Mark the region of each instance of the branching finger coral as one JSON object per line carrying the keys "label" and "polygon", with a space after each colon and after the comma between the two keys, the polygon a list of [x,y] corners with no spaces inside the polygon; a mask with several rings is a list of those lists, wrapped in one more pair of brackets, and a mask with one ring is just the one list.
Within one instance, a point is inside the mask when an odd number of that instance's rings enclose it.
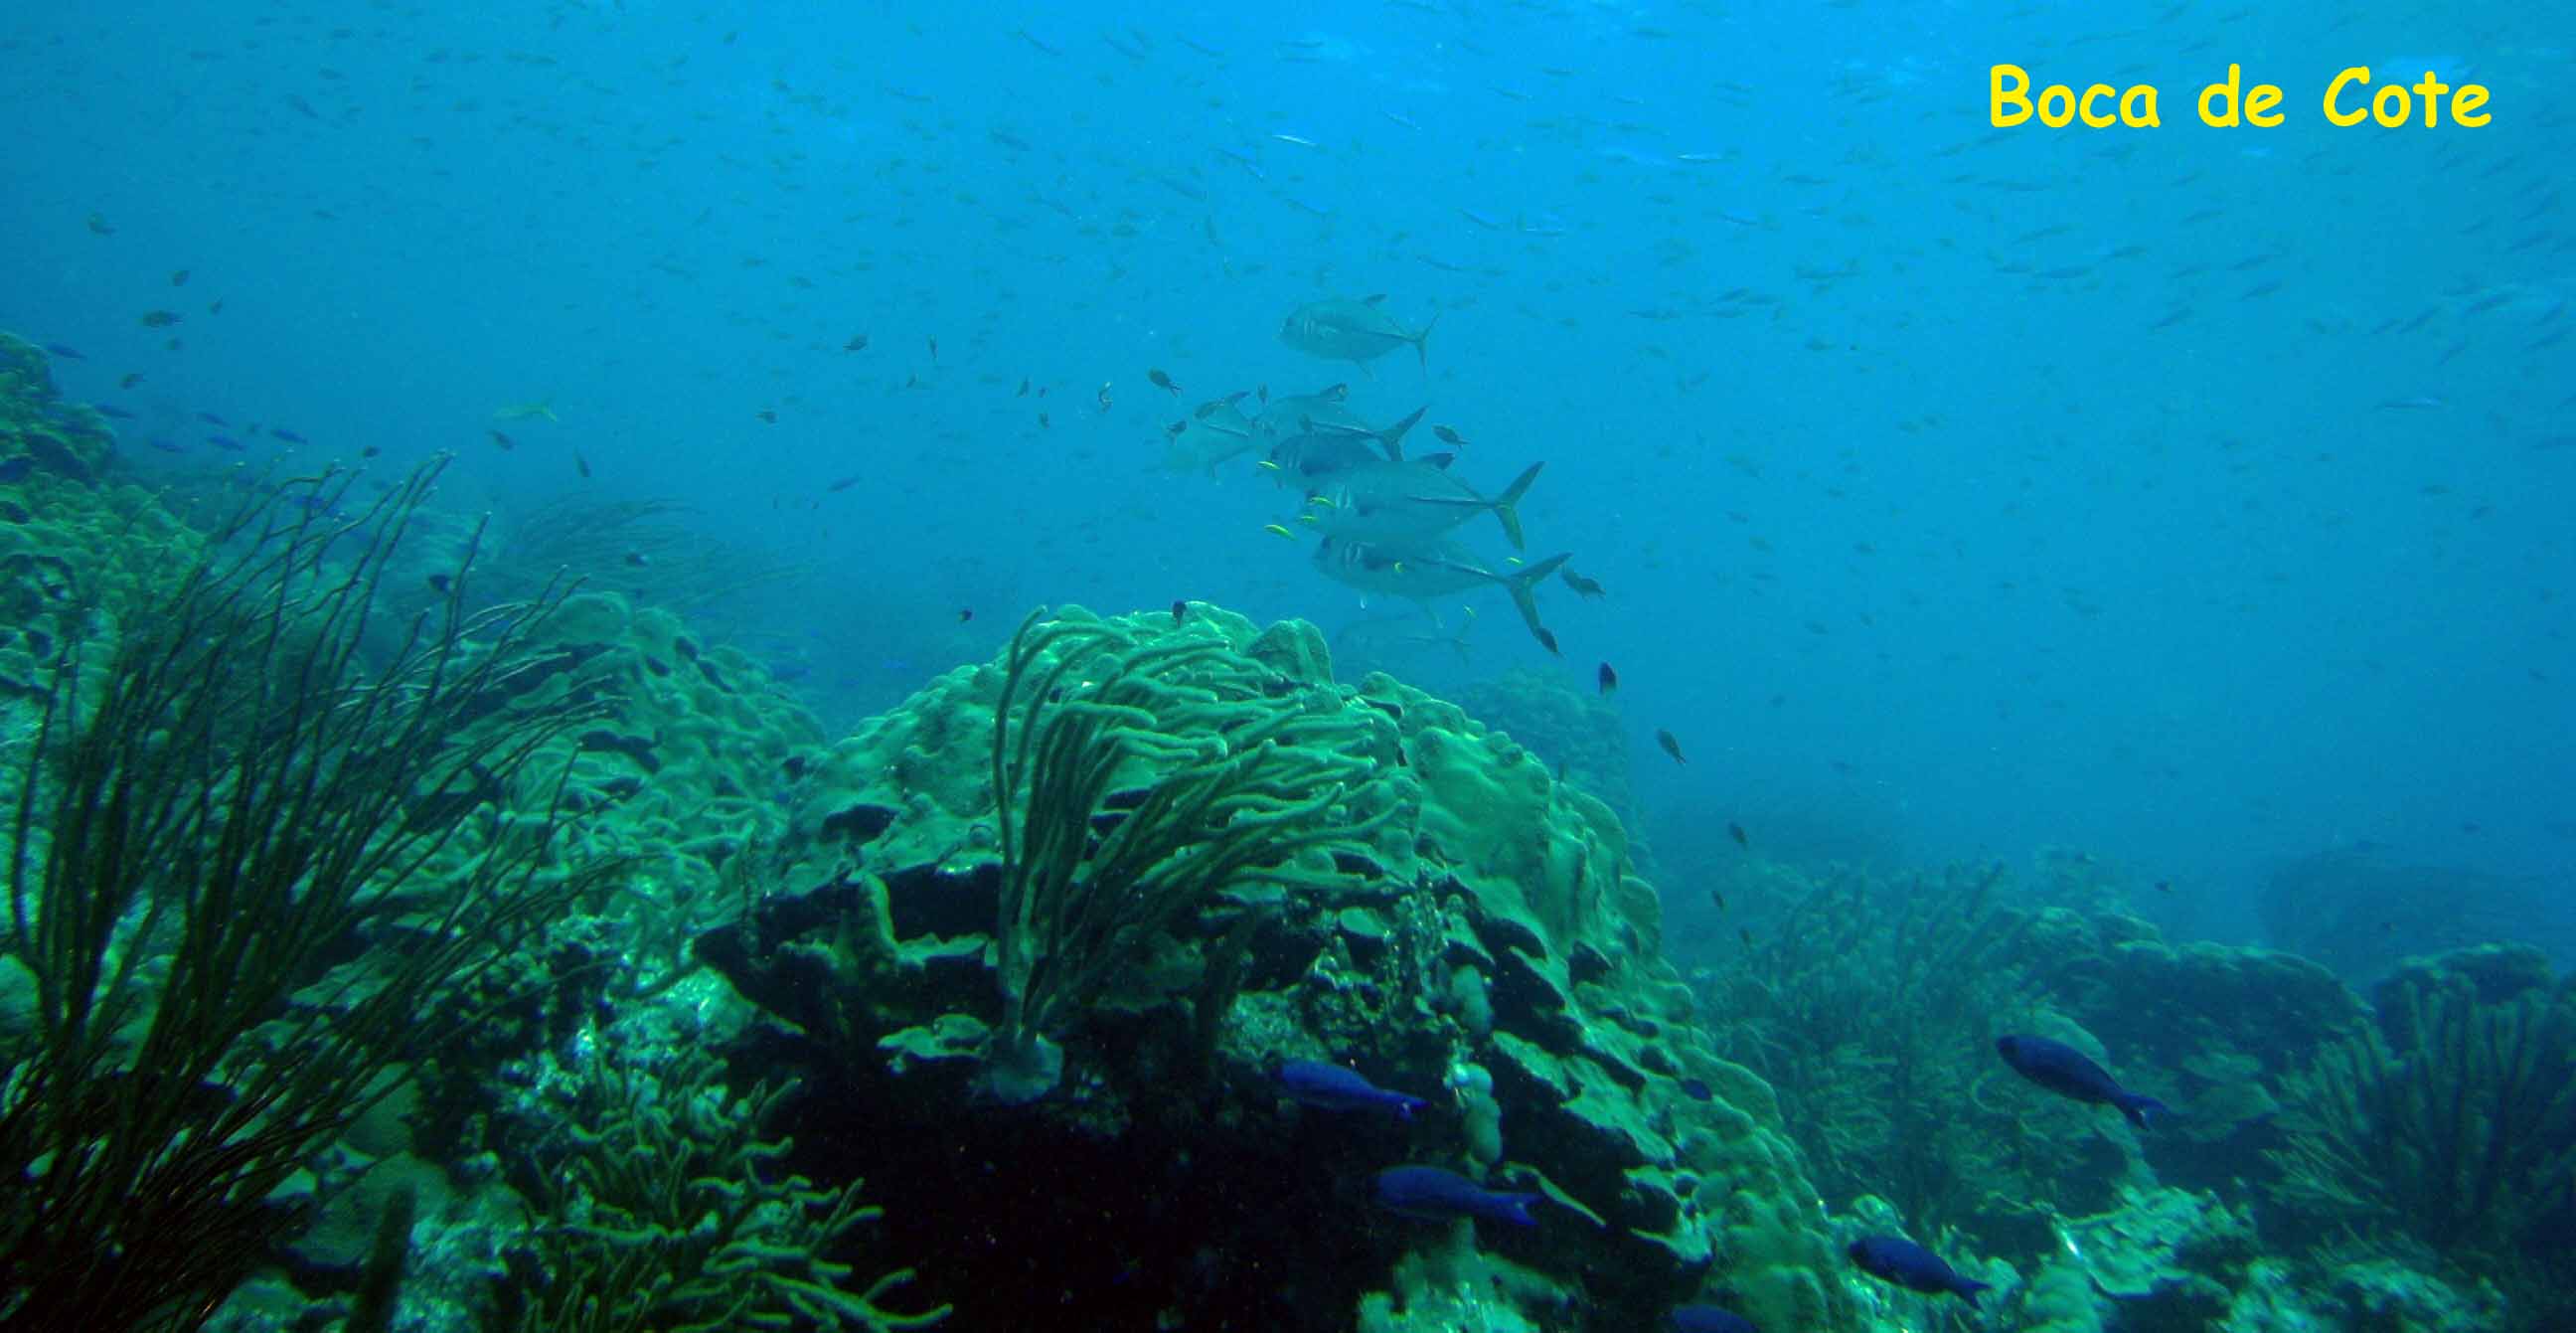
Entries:
{"label": "branching finger coral", "polygon": [[2000,867],[1959,871],[1934,881],[1880,889],[1858,874],[1818,886],[1786,909],[1776,930],[1714,979],[1707,1003],[1722,1052],[1762,1075],[1779,1094],[1785,1121],[1829,1196],[1881,1195],[1895,1204],[1911,1228],[1926,1234],[1964,1221],[1998,1191],[2011,1192],[2016,1174],[2003,1146],[2020,1138],[1991,1132],[2015,1116],[1982,1108],[1986,1082],[2005,1076],[1988,1051],[1996,1016],[2020,1011],[2032,1004],[2030,983],[2010,961],[2029,915],[1997,900]]}
{"label": "branching finger coral", "polygon": [[2471,1265],[2508,1256],[2544,1220],[2576,1204],[2576,1002],[2537,989],[2505,1002],[2486,1002],[2452,984],[2405,987],[2403,1037],[2395,1044],[2375,1024],[2326,1048],[2307,1071],[2288,1080],[2283,1099],[2300,1129],[2276,1160],[2285,1170],[2284,1196],[2299,1204],[2404,1235]]}
{"label": "branching finger coral", "polygon": [[[1003,877],[997,938],[1006,1012],[987,1066],[986,1091],[1009,1103],[1031,1101],[1053,1090],[1062,1070],[1058,1040],[1076,1009],[1098,998],[1113,976],[1132,966],[1180,920],[1228,888],[1316,883],[1293,864],[1302,851],[1356,841],[1390,813],[1390,805],[1357,819],[1340,815],[1374,771],[1358,742],[1377,715],[1370,710],[1281,708],[1221,642],[1187,640],[1126,644],[1104,624],[1056,621],[1038,630],[1040,611],[1025,619],[1013,640],[995,713],[991,762]],[[1111,810],[1113,787],[1143,775],[1150,784],[1131,807]]]}
{"label": "branching finger coral", "polygon": [[794,1085],[766,1086],[728,1101],[713,1057],[685,1047],[671,1062],[654,1071],[602,1057],[588,1061],[568,1117],[571,1150],[563,1162],[541,1164],[545,1214],[535,1235],[533,1261],[513,1292],[522,1333],[642,1333],[713,1333],[733,1329],[863,1329],[875,1333],[932,1326],[947,1317],[949,1306],[905,1314],[879,1304],[914,1278],[910,1269],[889,1272],[858,1291],[848,1286],[853,1266],[825,1256],[881,1211],[860,1204],[858,1182],[836,1190],[778,1170],[792,1142],[761,1137],[761,1130]]}

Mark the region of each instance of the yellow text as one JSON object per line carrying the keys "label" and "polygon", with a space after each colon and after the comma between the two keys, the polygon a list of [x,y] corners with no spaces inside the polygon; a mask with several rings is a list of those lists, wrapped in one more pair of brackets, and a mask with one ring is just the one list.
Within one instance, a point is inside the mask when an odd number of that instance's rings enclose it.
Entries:
{"label": "yellow text", "polygon": [[2278,127],[2284,117],[2278,110],[2283,91],[2276,85],[2258,84],[2250,90],[2243,89],[2241,65],[2230,63],[2225,80],[2204,87],[2198,101],[2198,112],[2203,122],[2214,127],[2231,127],[2247,123],[2262,128]]}
{"label": "yellow text", "polygon": [[2446,94],[2453,123],[2471,128],[2486,127],[2493,115],[2480,109],[2489,101],[2489,90],[2478,84],[2463,84],[2455,90],[2428,70],[2414,86],[2387,84],[2369,96],[2366,110],[2359,106],[2347,111],[2341,106],[2347,88],[2352,85],[2368,86],[2372,79],[2369,68],[2358,66],[2345,69],[2332,80],[2323,98],[2325,116],[2331,124],[2344,127],[2357,125],[2368,119],[2387,129],[2406,125],[2412,120],[2413,103],[2420,98],[2426,128],[2439,126]]}
{"label": "yellow text", "polygon": [[2031,77],[2025,68],[2012,64],[1997,64],[1990,68],[1990,120],[1995,127],[2021,126],[2035,116],[2045,125],[2060,129],[2079,121],[2091,128],[2105,128],[2116,124],[2134,128],[2159,126],[2156,88],[2140,83],[2122,91],[2097,82],[2079,92],[2064,84],[2048,85],[2033,98]]}

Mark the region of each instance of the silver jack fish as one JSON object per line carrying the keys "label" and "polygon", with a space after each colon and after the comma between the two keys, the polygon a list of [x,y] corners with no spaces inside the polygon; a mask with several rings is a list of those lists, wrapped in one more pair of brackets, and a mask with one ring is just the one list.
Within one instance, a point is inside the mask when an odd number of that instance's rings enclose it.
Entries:
{"label": "silver jack fish", "polygon": [[1347,386],[1339,384],[1317,394],[1280,397],[1269,404],[1253,424],[1254,432],[1268,448],[1268,461],[1284,481],[1293,478],[1310,482],[1380,458],[1400,462],[1402,437],[1428,412],[1426,406],[1383,430],[1368,425],[1346,406]]}
{"label": "silver jack fish", "polygon": [[1174,473],[1202,472],[1213,478],[1220,463],[1263,447],[1263,440],[1255,433],[1254,422],[1241,412],[1237,404],[1245,395],[1241,392],[1205,403],[1167,429],[1164,469]]}
{"label": "silver jack fish", "polygon": [[1438,313],[1418,331],[1410,330],[1382,309],[1382,293],[1355,301],[1344,298],[1320,300],[1301,306],[1287,318],[1281,334],[1282,341],[1293,349],[1325,359],[1351,361],[1366,370],[1366,363],[1400,346],[1410,344],[1427,370],[1425,343],[1438,318]]}
{"label": "silver jack fish", "polygon": [[1446,454],[1408,461],[1369,461],[1336,474],[1309,496],[1305,520],[1321,532],[1350,541],[1397,544],[1418,543],[1451,530],[1481,512],[1492,511],[1515,551],[1526,548],[1516,508],[1545,464],[1532,464],[1498,497],[1486,498],[1446,470]]}
{"label": "silver jack fish", "polygon": [[1445,539],[1403,544],[1354,541],[1327,536],[1314,554],[1315,565],[1325,576],[1366,593],[1402,597],[1430,608],[1431,599],[1452,595],[1490,583],[1502,585],[1535,638],[1552,648],[1554,641],[1539,619],[1535,599],[1535,587],[1571,558],[1566,552],[1509,574],[1497,573],[1459,543]]}

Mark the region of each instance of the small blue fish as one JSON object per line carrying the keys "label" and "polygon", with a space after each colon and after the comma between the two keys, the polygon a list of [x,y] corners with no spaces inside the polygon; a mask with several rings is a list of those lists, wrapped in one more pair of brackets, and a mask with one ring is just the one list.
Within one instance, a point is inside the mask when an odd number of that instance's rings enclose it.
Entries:
{"label": "small blue fish", "polygon": [[277,440],[293,444],[304,444],[309,443],[308,439],[290,428],[271,426],[268,433]]}
{"label": "small blue fish", "polygon": [[85,360],[85,355],[75,348],[61,343],[45,343],[43,349],[55,357],[70,360]]}
{"label": "small blue fish", "polygon": [[230,452],[243,452],[247,450],[247,444],[227,434],[216,433],[205,436],[207,443],[219,449]]}
{"label": "small blue fish", "polygon": [[0,484],[13,484],[23,480],[32,473],[34,466],[34,457],[22,454],[10,458],[0,464]]}
{"label": "small blue fish", "polygon": [[1470,1217],[1535,1227],[1537,1223],[1526,1209],[1540,1194],[1491,1191],[1455,1172],[1432,1166],[1401,1166],[1385,1169],[1376,1177],[1375,1200],[1387,1210],[1418,1220],[1441,1221]]}
{"label": "small blue fish", "polygon": [[2025,1035],[2007,1035],[1996,1040],[1996,1049],[2007,1064],[2029,1081],[2060,1095],[2087,1104],[2116,1106],[2138,1129],[2148,1128],[2150,1112],[2166,1112],[2170,1109],[2153,1097],[2125,1091],[2109,1073],[2069,1045],[2045,1038]]}
{"label": "small blue fish", "polygon": [[164,453],[183,454],[189,451],[184,444],[175,442],[165,437],[155,435],[147,440],[149,446]]}
{"label": "small blue fish", "polygon": [[195,414],[196,419],[206,424],[229,429],[230,424],[225,418],[212,412],[200,411]]}
{"label": "small blue fish", "polygon": [[94,404],[92,408],[102,416],[112,419],[133,419],[136,415],[131,411],[112,404]]}
{"label": "small blue fish", "polygon": [[1760,1333],[1758,1326],[1743,1316],[1713,1305],[1693,1304],[1674,1308],[1669,1314],[1669,1324],[1674,1333]]}
{"label": "small blue fish", "polygon": [[1410,1120],[1414,1112],[1429,1105],[1422,1099],[1378,1088],[1354,1071],[1335,1064],[1311,1060],[1296,1059],[1284,1062],[1276,1075],[1283,1093],[1301,1105],[1332,1111],[1392,1111],[1398,1119]]}
{"label": "small blue fish", "polygon": [[1990,1285],[1965,1278],[1929,1250],[1899,1237],[1873,1236],[1853,1241],[1847,1248],[1848,1255],[1859,1268],[1877,1278],[1927,1295],[1956,1294],[1974,1307],[1980,1294]]}

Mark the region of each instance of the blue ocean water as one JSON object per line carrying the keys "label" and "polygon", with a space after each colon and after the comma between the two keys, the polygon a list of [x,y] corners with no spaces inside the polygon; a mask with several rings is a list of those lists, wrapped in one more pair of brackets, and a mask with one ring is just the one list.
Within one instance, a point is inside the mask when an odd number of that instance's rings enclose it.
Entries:
{"label": "blue ocean water", "polygon": [[[126,453],[155,475],[378,450],[388,466],[455,451],[441,502],[512,535],[563,502],[679,501],[670,522],[775,579],[706,607],[711,636],[747,645],[846,727],[955,664],[989,659],[1032,605],[1123,611],[1200,598],[1265,620],[1301,616],[1434,691],[1525,667],[1586,690],[1612,664],[1647,838],[1676,872],[1730,855],[1728,823],[1780,854],[1911,866],[2079,849],[2155,893],[2139,909],[2180,934],[2261,942],[2264,886],[2303,857],[2361,853],[2547,888],[2515,930],[2555,948],[2576,934],[2576,657],[2569,598],[2576,584],[2576,243],[2564,203],[2576,57],[2563,6],[1660,5],[1406,3],[1126,9],[1079,5],[730,7],[636,2],[452,6],[225,3],[20,7],[0,20],[10,167],[0,209],[0,327],[55,345],[66,392],[120,408]],[[1205,400],[1339,385],[1372,424],[1414,411],[1466,440],[1451,469],[1488,492],[1537,461],[1524,559],[1564,552],[1607,596],[1539,589],[1552,654],[1491,588],[1434,598],[1441,623],[1319,573],[1296,493],[1238,456],[1213,477],[1161,467],[1167,430]],[[1991,128],[1986,70],[2002,60],[2052,82],[2158,85],[2161,129]],[[2328,127],[2316,100],[2352,64],[2490,87],[2490,126]],[[1280,324],[1304,302],[1370,295],[1427,340],[1358,367],[1285,346]],[[2231,62],[2287,90],[2281,128],[2205,128],[2191,103]],[[1513,553],[1481,515],[1458,535],[1499,571]],[[1472,604],[1468,658],[1411,639],[1456,631]]]}
{"label": "blue ocean water", "polygon": [[[316,455],[462,453],[456,500],[505,515],[567,490],[690,500],[705,530],[812,569],[767,625],[859,712],[898,699],[917,673],[988,653],[1026,605],[1154,606],[1184,596],[1336,627],[1361,607],[1262,527],[1296,506],[1238,460],[1221,483],[1157,472],[1161,428],[1187,405],[1146,382],[1156,367],[1193,395],[1351,383],[1363,415],[1389,421],[1422,404],[1473,442],[1459,470],[1489,488],[1544,460],[1527,512],[1534,552],[1571,551],[1610,597],[1545,596],[1562,663],[1519,634],[1489,595],[1476,664],[1618,670],[1642,756],[1655,726],[1688,740],[1693,763],[1647,788],[1659,816],[1749,811],[1830,845],[1920,858],[2078,845],[2170,882],[2216,924],[2273,859],[2365,841],[2511,874],[2562,874],[2576,846],[2569,782],[2569,239],[2559,226],[2566,48],[2539,10],[2479,14],[2431,6],[2100,17],[2071,7],[1841,5],[1767,16],[1652,7],[1395,5],[1131,14],[1073,6],[769,11],[632,3],[413,9],[192,5],[25,10],[8,19],[6,105],[15,140],[0,321],[86,353],[62,378],[204,458],[196,412],[288,424]],[[2496,90],[2488,128],[2327,128],[2313,102],[2346,63],[2440,61]],[[1990,129],[1985,67],[2010,58],[2045,80],[2159,85],[2162,129]],[[1382,292],[1403,320],[1439,319],[1425,372],[1398,353],[1362,374],[1282,347],[1277,326],[1302,300]],[[2195,124],[2189,99],[2232,60],[2285,87],[2290,122],[2272,131]],[[522,422],[507,453],[486,439],[496,407],[540,401],[560,420]]]}

